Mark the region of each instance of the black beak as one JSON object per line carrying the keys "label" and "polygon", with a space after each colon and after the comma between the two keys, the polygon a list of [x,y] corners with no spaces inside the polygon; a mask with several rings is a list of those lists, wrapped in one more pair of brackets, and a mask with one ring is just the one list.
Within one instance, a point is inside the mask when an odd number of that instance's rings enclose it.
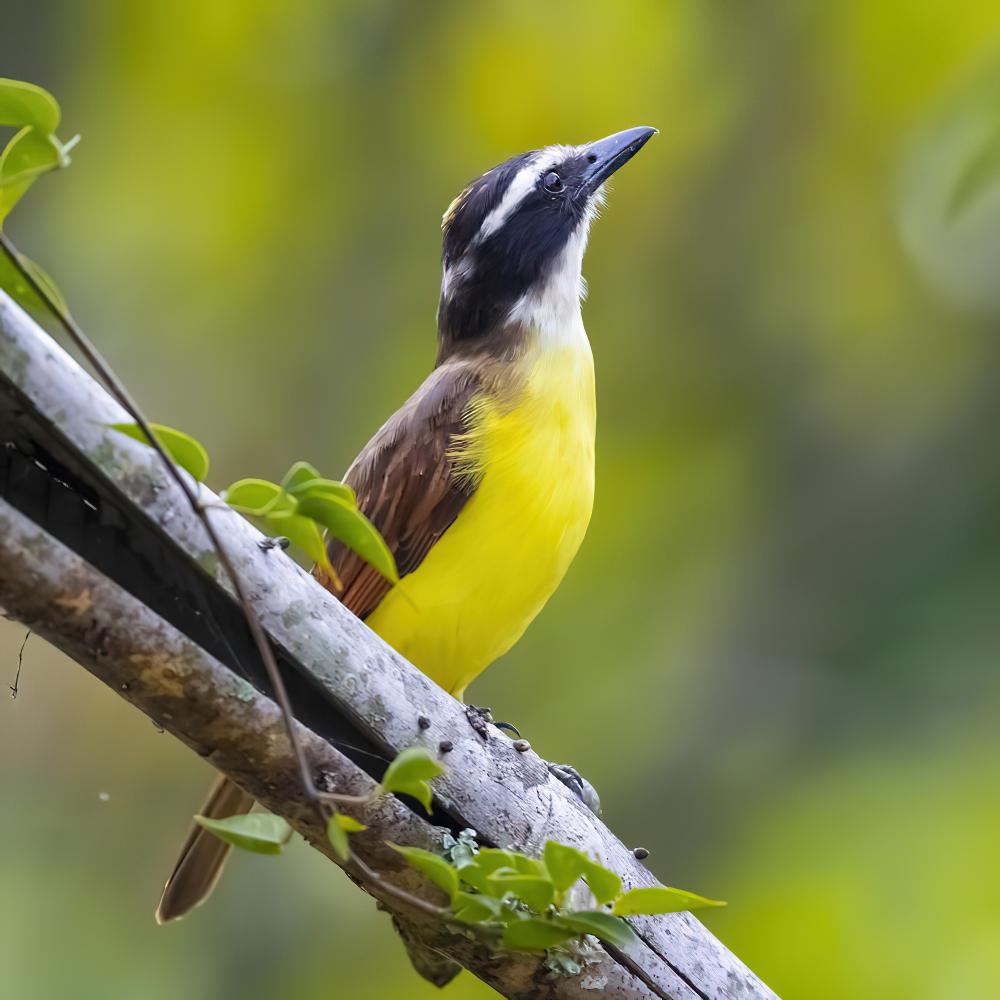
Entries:
{"label": "black beak", "polygon": [[583,180],[582,191],[589,196],[609,177],[633,157],[658,130],[651,127],[642,126],[625,130],[586,145],[586,160],[588,164]]}

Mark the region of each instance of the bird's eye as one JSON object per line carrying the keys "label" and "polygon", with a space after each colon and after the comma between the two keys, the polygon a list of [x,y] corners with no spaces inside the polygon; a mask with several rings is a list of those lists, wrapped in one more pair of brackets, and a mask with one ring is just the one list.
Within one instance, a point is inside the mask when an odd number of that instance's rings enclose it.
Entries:
{"label": "bird's eye", "polygon": [[563,188],[563,182],[558,173],[554,171],[550,171],[544,177],[542,183],[545,190],[551,193],[559,193]]}

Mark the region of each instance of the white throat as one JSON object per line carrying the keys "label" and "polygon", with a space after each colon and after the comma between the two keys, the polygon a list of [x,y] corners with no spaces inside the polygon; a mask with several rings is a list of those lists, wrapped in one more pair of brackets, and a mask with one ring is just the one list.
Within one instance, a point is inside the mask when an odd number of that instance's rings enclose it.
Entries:
{"label": "white throat", "polygon": [[547,274],[537,286],[517,300],[510,312],[510,320],[521,325],[536,336],[538,345],[544,349],[579,345],[588,342],[582,320],[581,303],[586,296],[586,282],[582,275],[582,262],[587,243],[589,227],[596,210],[588,210],[564,248],[552,262]]}

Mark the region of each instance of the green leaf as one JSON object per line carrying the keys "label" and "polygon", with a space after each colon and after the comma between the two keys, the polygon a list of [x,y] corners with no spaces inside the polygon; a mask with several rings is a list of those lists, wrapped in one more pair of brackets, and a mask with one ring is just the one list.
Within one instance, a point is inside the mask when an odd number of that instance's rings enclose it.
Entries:
{"label": "green leaf", "polygon": [[591,861],[584,873],[584,878],[598,905],[603,905],[615,899],[621,892],[622,886],[621,880],[618,875],[603,866]]}
{"label": "green leaf", "polygon": [[288,491],[300,499],[315,497],[322,499],[333,497],[356,508],[356,496],[353,489],[347,484],[337,481],[324,478],[319,478],[303,481]]}
{"label": "green leaf", "polygon": [[346,862],[350,857],[350,849],[348,837],[349,833],[365,830],[366,826],[348,815],[334,812],[331,816],[327,826],[327,837],[340,860]]}
{"label": "green leaf", "polygon": [[541,862],[517,852],[493,848],[482,848],[470,859],[460,867],[460,877],[471,886],[484,893],[492,895],[497,894],[501,891],[491,883],[490,879],[493,874],[503,871],[510,874],[541,877],[550,881],[548,874]]}
{"label": "green leaf", "polygon": [[502,867],[508,867],[521,874],[548,877],[548,873],[542,862],[516,851],[493,848],[482,848],[477,856],[477,861],[487,873],[491,873]]}
{"label": "green leaf", "polygon": [[50,275],[37,263],[23,254],[18,254],[21,264],[42,290],[64,315],[69,315],[68,305],[62,293]]}
{"label": "green leaf", "polygon": [[613,909],[614,914],[621,916],[645,914],[652,915],[694,910],[705,908],[727,906],[725,902],[711,899],[679,889],[666,887],[634,888],[625,893],[616,900]]}
{"label": "green leaf", "polygon": [[500,918],[503,905],[496,899],[479,894],[474,894],[459,890],[452,896],[452,907],[456,918],[468,923],[477,923]]}
{"label": "green leaf", "polygon": [[243,513],[255,516],[262,516],[275,506],[282,497],[282,488],[277,484],[263,479],[247,478],[235,482],[223,492],[223,498],[227,504]]}
{"label": "green leaf", "polygon": [[557,891],[564,892],[573,886],[593,864],[590,858],[578,849],[551,840],[544,843],[543,860]]}
{"label": "green leaf", "polygon": [[445,769],[441,763],[432,757],[428,750],[422,747],[410,747],[400,752],[388,767],[380,783],[381,791],[403,793],[411,796],[421,802],[427,812],[431,813],[432,791],[429,784],[429,780],[443,773]]}
{"label": "green leaf", "polygon": [[349,833],[361,832],[369,828],[364,824],[347,814],[335,814],[338,825],[344,830]]}
{"label": "green leaf", "polygon": [[504,869],[489,877],[489,882],[496,892],[502,895],[510,891],[536,912],[543,913],[553,901],[554,889],[552,882],[544,876],[522,874]]}
{"label": "green leaf", "polygon": [[323,478],[317,469],[308,462],[300,461],[293,464],[284,477],[281,484],[288,493],[300,499],[309,496],[338,498],[353,506],[357,505],[355,494],[351,487],[338,481]]}
{"label": "green leaf", "polygon": [[486,874],[490,874],[502,868],[508,868],[517,872],[516,861],[516,852],[495,848],[484,847],[480,849],[475,860],[476,866]]}
{"label": "green leaf", "polygon": [[453,899],[459,891],[459,881],[456,869],[441,857],[429,851],[419,848],[390,844],[391,847],[403,855],[411,866],[423,874],[440,889],[448,895],[449,899]]}
{"label": "green leaf", "polygon": [[283,818],[267,813],[252,813],[221,819],[211,819],[197,814],[194,818],[199,825],[230,845],[256,853],[273,855],[280,854],[283,847],[291,837],[292,829]]}
{"label": "green leaf", "polygon": [[577,911],[560,915],[557,919],[559,923],[578,934],[590,934],[619,948],[625,949],[635,942],[637,936],[625,921],[604,911]]}
{"label": "green leaf", "polygon": [[313,520],[285,510],[278,510],[265,514],[263,519],[268,528],[273,534],[287,537],[313,560],[323,566],[328,572],[332,570],[330,566],[324,542],[319,528]]}
{"label": "green leaf", "polygon": [[321,475],[317,469],[309,463],[304,461],[299,461],[292,465],[281,481],[281,486],[290,493],[294,493],[297,487],[308,481],[320,479]]}
{"label": "green leaf", "polygon": [[337,822],[338,814],[333,814],[328,821],[326,831],[328,840],[337,856],[343,863],[349,860],[351,852],[347,833]]}
{"label": "green leaf", "polygon": [[35,180],[42,174],[55,169],[61,165],[61,147],[53,137],[41,133],[35,129],[28,127],[17,133],[0,156],[0,224]]}
{"label": "green leaf", "polygon": [[60,108],[54,97],[47,91],[36,85],[22,81],[0,78],[0,125],[20,127],[25,126],[33,126],[41,132],[50,134],[55,132],[60,122]]}
{"label": "green leaf", "polygon": [[[36,293],[22,273],[12,264],[6,254],[0,253],[0,287],[5,291],[23,308],[35,316],[44,323],[51,315],[51,311],[41,297]],[[20,264],[33,276],[35,280],[49,295],[59,308],[68,313],[68,309],[61,293],[47,273],[36,263],[23,254],[19,254]]]}
{"label": "green leaf", "polygon": [[20,130],[10,141],[0,157],[0,186],[6,187],[35,179],[38,175],[58,168],[61,164],[61,145],[55,137],[40,132],[33,128],[27,127]]}
{"label": "green leaf", "polygon": [[996,131],[968,162],[960,173],[952,189],[946,211],[947,219],[953,223],[970,208],[974,202],[990,188],[1000,184],[1000,122]]}
{"label": "green leaf", "polygon": [[525,951],[541,951],[559,944],[577,935],[576,931],[552,921],[535,918],[527,918],[510,924],[504,929],[503,940],[504,946],[510,950]]}
{"label": "green leaf", "polygon": [[489,894],[493,893],[493,888],[489,881],[490,873],[484,871],[477,861],[463,865],[459,869],[459,873],[461,880],[482,893]]}
{"label": "green leaf", "polygon": [[[155,437],[174,462],[189,473],[197,482],[202,482],[207,475],[209,468],[209,460],[207,452],[203,445],[191,436],[175,429],[161,424],[151,423],[150,427]],[[122,423],[108,425],[113,429],[145,444],[149,444],[143,431],[134,423]]]}
{"label": "green leaf", "polygon": [[332,537],[342,542],[360,556],[394,585],[400,581],[392,554],[377,530],[354,504],[332,494],[328,495],[307,495],[299,500],[299,512],[323,525]]}

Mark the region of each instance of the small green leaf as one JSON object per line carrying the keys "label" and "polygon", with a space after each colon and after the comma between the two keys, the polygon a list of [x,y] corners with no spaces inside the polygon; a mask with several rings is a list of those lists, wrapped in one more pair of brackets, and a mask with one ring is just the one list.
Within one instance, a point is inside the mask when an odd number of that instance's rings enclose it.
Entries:
{"label": "small green leaf", "polygon": [[300,499],[316,497],[321,499],[331,497],[340,500],[356,508],[356,496],[352,487],[342,482],[323,478],[318,478],[302,482],[288,491]]}
{"label": "small green leaf", "polygon": [[498,872],[504,872],[508,874],[538,877],[551,881],[545,868],[539,861],[516,852],[493,848],[483,848],[460,866],[460,877],[471,886],[481,892],[493,895],[502,893],[490,881],[490,877]]}
{"label": "small green leaf", "polygon": [[356,502],[354,491],[349,485],[333,480],[323,478],[317,469],[308,462],[298,461],[290,468],[283,479],[281,485],[291,495],[301,499],[307,496],[327,497],[332,496],[340,499],[354,506]]}
{"label": "small green leaf", "polygon": [[645,914],[652,915],[695,910],[705,908],[726,906],[726,902],[714,900],[682,890],[668,887],[656,887],[652,888],[634,888],[625,893],[616,900],[613,909],[614,914],[621,916]]}
{"label": "small green leaf", "polygon": [[[23,308],[34,315],[43,323],[51,317],[51,311],[43,300],[34,290],[26,278],[11,262],[6,254],[0,254],[0,287],[5,291]],[[48,274],[35,262],[23,254],[18,254],[21,264],[64,313],[68,313],[68,308],[62,295]]]}
{"label": "small green leaf", "polygon": [[491,873],[496,871],[502,867],[507,867],[522,874],[540,876],[547,878],[549,874],[542,862],[516,851],[493,848],[482,848],[477,856],[477,861],[484,871]]}
{"label": "small green leaf", "polygon": [[299,501],[299,513],[316,521],[324,526],[332,537],[340,541],[355,552],[392,583],[399,583],[399,577],[392,554],[377,530],[355,505],[331,494],[327,495],[307,495]]}
{"label": "small green leaf", "polygon": [[551,840],[546,842],[543,853],[543,860],[557,891],[564,892],[573,886],[593,864],[590,858],[578,849]]}
{"label": "small green leaf", "polygon": [[587,855],[578,849],[553,841],[547,841],[544,848],[544,862],[559,893],[565,893],[580,877],[584,878],[599,905],[603,905],[619,895],[622,887],[620,878],[613,872],[595,862]]}
{"label": "small green leaf", "polygon": [[337,857],[343,862],[347,862],[350,857],[350,847],[347,833],[337,822],[337,814],[333,814],[330,818],[327,824],[327,837]]}
{"label": "small green leaf", "polygon": [[29,127],[18,132],[0,155],[0,224],[4,220],[14,206],[37,178],[47,172],[58,168],[61,164],[61,148],[54,138]]}
{"label": "small green leaf", "polygon": [[584,873],[584,878],[598,905],[603,905],[615,899],[621,892],[622,886],[621,880],[618,875],[606,868],[594,862],[590,862]]}
{"label": "small green leaf", "polygon": [[338,825],[345,831],[349,833],[361,832],[367,829],[366,824],[360,822],[353,817],[346,814],[339,813],[335,815]]}
{"label": "small green leaf", "polygon": [[327,826],[327,837],[339,859],[345,862],[350,859],[350,849],[348,837],[349,833],[363,831],[367,826],[347,815],[334,812],[331,816]]}
{"label": "small green leaf", "polygon": [[504,929],[503,940],[504,945],[508,950],[527,951],[541,951],[560,944],[580,933],[552,921],[535,918],[527,918],[510,924]]}
{"label": "small green leaf", "polygon": [[281,486],[290,493],[294,493],[296,488],[303,483],[321,478],[319,471],[309,463],[304,461],[299,461],[292,465],[281,481]]}
{"label": "small green leaf", "polygon": [[287,537],[313,560],[326,568],[330,568],[325,546],[320,530],[312,519],[295,514],[292,510],[283,510],[279,509],[265,514],[262,519],[273,534]]}
{"label": "small green leaf", "polygon": [[230,845],[256,853],[273,855],[280,854],[283,847],[291,837],[292,831],[289,825],[283,818],[267,813],[251,813],[222,819],[211,819],[197,814],[194,818],[199,825]]}
{"label": "small green leaf", "polygon": [[403,749],[388,766],[381,783],[384,790],[391,791],[399,790],[400,784],[416,780],[428,780],[444,773],[445,767],[429,753],[427,748],[416,746]]}
{"label": "small green leaf", "polygon": [[262,516],[275,507],[282,496],[282,488],[277,484],[263,479],[249,478],[232,483],[223,493],[223,498],[227,504],[245,514],[253,516]]}
{"label": "small green leaf", "polygon": [[480,849],[475,862],[477,867],[486,874],[490,874],[502,868],[508,868],[516,872],[516,852],[495,848],[484,847]]}
{"label": "small green leaf", "polygon": [[38,175],[58,168],[61,164],[61,146],[55,137],[43,133],[34,128],[27,127],[20,130],[7,145],[0,157],[0,186],[7,187],[35,179]]}
{"label": "small green leaf", "polygon": [[60,122],[60,108],[54,97],[47,91],[36,85],[22,81],[4,78],[0,78],[0,125],[20,127],[31,126],[43,133],[51,134],[55,132]]}
{"label": "small green leaf", "polygon": [[50,275],[36,262],[23,254],[18,254],[21,264],[42,290],[64,315],[69,315],[68,305],[62,293]]}
{"label": "small green leaf", "polygon": [[502,895],[508,892],[512,893],[536,912],[543,913],[552,902],[554,895],[554,886],[548,878],[538,875],[527,875],[502,869],[490,877],[489,881],[496,894]]}
{"label": "small green leaf", "polygon": [[[208,474],[209,460],[207,452],[202,444],[192,437],[175,429],[161,424],[151,423],[150,427],[158,441],[175,463],[188,472],[197,482],[202,482]],[[113,429],[145,444],[149,444],[143,431],[134,422],[108,425]]]}
{"label": "small green leaf", "polygon": [[492,894],[493,888],[489,882],[490,873],[484,870],[476,860],[471,863],[463,865],[459,868],[460,879],[481,893]]}
{"label": "small green leaf", "polygon": [[390,844],[391,847],[403,855],[411,866],[423,874],[447,895],[452,900],[459,891],[459,881],[456,869],[438,855],[420,848]]}
{"label": "small green leaf", "polygon": [[428,750],[422,747],[410,747],[400,752],[388,767],[380,783],[383,792],[396,792],[409,795],[421,802],[427,812],[431,813],[432,791],[429,784],[429,780],[443,773],[445,769],[441,763],[432,757]]}
{"label": "small green leaf", "polygon": [[623,950],[635,942],[636,936],[627,923],[620,918],[603,911],[578,911],[560,915],[558,919],[559,924],[579,934],[590,934]]}
{"label": "small green leaf", "polygon": [[479,894],[472,894],[459,890],[452,896],[452,907],[456,918],[466,923],[477,923],[500,918],[502,906],[499,900]]}

